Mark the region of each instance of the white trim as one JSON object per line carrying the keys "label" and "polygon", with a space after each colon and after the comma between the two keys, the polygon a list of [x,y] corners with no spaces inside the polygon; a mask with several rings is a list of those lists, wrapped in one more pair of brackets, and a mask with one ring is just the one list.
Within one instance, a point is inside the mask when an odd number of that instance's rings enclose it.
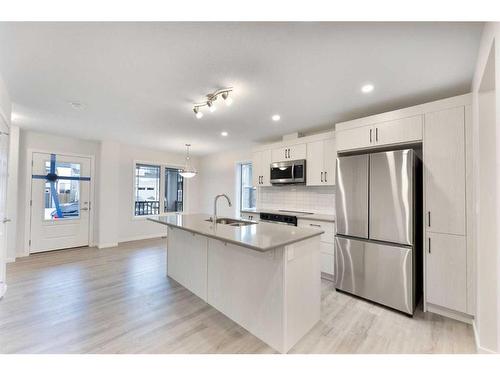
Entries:
{"label": "white trim", "polygon": [[474,321],[474,317],[470,315],[452,310],[432,304],[428,302],[427,301],[426,308],[427,306],[427,311],[430,312],[449,318],[460,321],[464,323],[470,324],[472,325]]}
{"label": "white trim", "polygon": [[482,354],[498,354],[498,353],[492,350],[485,348],[480,345],[479,337],[479,333],[476,326],[476,322],[474,321],[472,325],[474,334],[475,342],[477,353]]}
{"label": "white trim", "polygon": [[56,150],[48,151],[44,149],[28,148],[26,151],[26,178],[25,201],[25,216],[24,239],[24,247],[21,256],[28,256],[31,252],[29,243],[31,236],[31,209],[30,205],[32,181],[32,169],[33,153],[41,153],[61,155],[72,157],[86,158],[90,159],[90,195],[89,199],[91,210],[90,208],[89,221],[89,229],[88,246],[90,247],[95,246],[94,239],[94,220],[96,208],[95,201],[95,155],[89,154],[70,153]]}
{"label": "white trim", "polygon": [[97,244],[96,248],[97,247],[99,249],[107,248],[116,247],[118,246],[118,242],[114,242],[116,243],[109,243]]}
{"label": "white trim", "polygon": [[6,258],[6,263],[13,263],[17,260],[16,259],[15,257],[8,257],[10,258]]}
{"label": "white trim", "polygon": [[8,127],[6,128],[10,130],[11,121],[9,115],[9,119],[1,107],[0,108],[0,118],[1,118],[3,123]]}

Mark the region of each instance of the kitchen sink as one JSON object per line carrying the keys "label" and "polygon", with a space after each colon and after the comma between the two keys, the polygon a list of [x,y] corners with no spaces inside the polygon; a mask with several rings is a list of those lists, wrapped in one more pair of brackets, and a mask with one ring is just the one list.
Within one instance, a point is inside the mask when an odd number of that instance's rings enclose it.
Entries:
{"label": "kitchen sink", "polygon": [[[236,227],[238,227],[250,225],[257,224],[256,222],[244,220],[240,220],[231,218],[218,218],[216,221],[217,224],[221,224],[228,225]],[[206,219],[206,221],[213,222],[213,218],[208,218],[210,219]]]}

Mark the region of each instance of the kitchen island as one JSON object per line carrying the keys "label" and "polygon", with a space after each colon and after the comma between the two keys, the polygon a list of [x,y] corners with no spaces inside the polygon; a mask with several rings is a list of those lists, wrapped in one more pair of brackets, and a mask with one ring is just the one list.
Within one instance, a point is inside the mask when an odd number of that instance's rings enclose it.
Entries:
{"label": "kitchen island", "polygon": [[214,223],[208,214],[178,214],[148,218],[150,220],[167,226],[167,275],[172,278],[276,350],[285,354],[320,320],[320,236],[323,230],[268,223],[220,219],[221,223]]}

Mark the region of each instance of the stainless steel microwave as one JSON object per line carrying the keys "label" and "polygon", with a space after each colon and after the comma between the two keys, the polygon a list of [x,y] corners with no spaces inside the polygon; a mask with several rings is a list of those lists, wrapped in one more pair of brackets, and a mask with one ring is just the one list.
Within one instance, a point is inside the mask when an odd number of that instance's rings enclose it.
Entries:
{"label": "stainless steel microwave", "polygon": [[274,163],[270,164],[270,180],[271,184],[304,184],[306,181],[305,177],[306,173],[306,160],[295,160],[293,161],[286,161]]}

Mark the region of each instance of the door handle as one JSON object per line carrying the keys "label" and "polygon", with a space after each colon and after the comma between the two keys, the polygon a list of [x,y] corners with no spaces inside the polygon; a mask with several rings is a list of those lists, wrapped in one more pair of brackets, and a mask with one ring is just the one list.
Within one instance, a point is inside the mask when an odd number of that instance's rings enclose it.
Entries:
{"label": "door handle", "polygon": [[2,224],[3,222],[4,224],[12,221],[10,220],[12,219],[5,218],[2,220]]}
{"label": "door handle", "polygon": [[370,129],[370,143],[372,143],[372,129]]}
{"label": "door handle", "polygon": [[321,182],[323,182],[323,172],[321,172]]}
{"label": "door handle", "polygon": [[82,211],[87,211],[90,209],[86,207],[83,207],[79,209]]}

